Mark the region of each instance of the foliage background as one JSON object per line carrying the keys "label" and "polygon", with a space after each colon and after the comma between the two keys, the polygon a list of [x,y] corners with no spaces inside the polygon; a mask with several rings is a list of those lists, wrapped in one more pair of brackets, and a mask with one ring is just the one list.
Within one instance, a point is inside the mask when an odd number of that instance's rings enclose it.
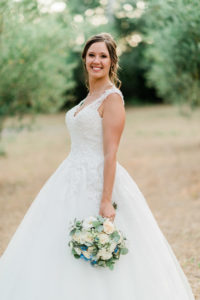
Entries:
{"label": "foliage background", "polygon": [[169,103],[176,104],[194,109],[200,104],[200,2],[196,0],[168,0],[164,2],[160,0],[137,1],[113,0],[76,0],[72,1],[40,0],[2,0],[0,4],[0,130],[1,133],[6,117],[15,115],[21,118],[27,113],[33,116],[38,113],[53,113],[68,108],[83,99],[87,93],[81,57],[81,52],[88,37],[99,32],[110,32],[117,42],[120,62],[119,76],[122,82],[122,90],[127,104],[142,105],[146,104]]}

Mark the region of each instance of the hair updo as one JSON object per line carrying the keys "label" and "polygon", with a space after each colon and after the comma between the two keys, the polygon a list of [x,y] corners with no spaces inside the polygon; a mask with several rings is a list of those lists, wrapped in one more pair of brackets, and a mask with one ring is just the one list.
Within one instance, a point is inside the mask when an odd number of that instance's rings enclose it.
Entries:
{"label": "hair updo", "polygon": [[88,89],[88,75],[87,73],[85,61],[86,61],[86,55],[88,50],[93,43],[100,42],[105,42],[106,45],[110,56],[111,62],[111,66],[109,72],[109,76],[112,83],[114,83],[119,89],[121,86],[121,82],[118,77],[117,72],[117,71],[119,67],[118,62],[118,58],[116,50],[117,46],[116,43],[113,38],[109,33],[100,33],[89,38],[84,47],[84,48],[82,52],[82,58],[84,65],[84,66],[86,73],[86,85]]}

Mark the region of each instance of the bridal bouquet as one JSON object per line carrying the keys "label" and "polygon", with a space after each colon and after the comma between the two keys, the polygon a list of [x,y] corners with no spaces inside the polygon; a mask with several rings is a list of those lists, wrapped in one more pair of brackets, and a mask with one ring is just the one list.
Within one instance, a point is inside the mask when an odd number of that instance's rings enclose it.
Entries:
{"label": "bridal bouquet", "polygon": [[75,218],[73,223],[70,227],[70,234],[71,240],[67,243],[76,259],[81,258],[87,261],[89,261],[92,266],[108,267],[113,270],[115,262],[119,259],[121,254],[127,254],[128,250],[125,244],[126,237],[115,226],[108,218],[104,218],[99,215],[96,217],[91,216],[84,220],[78,220]]}

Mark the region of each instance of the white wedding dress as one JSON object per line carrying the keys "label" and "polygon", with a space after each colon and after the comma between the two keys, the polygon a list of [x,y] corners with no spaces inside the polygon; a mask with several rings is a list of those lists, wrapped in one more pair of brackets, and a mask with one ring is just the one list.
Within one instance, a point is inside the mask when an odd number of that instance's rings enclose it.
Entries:
{"label": "white wedding dress", "polygon": [[81,218],[98,215],[103,185],[103,167],[104,161],[102,131],[102,120],[97,109],[110,93],[119,93],[124,102],[121,91],[114,86],[107,90],[96,100],[84,107],[80,107],[84,100],[66,112],[66,122],[71,138],[71,150],[69,154],[46,182],[32,203],[9,243],[0,260],[0,300],[123,300],[194,300],[193,293],[186,277],[170,246],[160,229],[143,195],[132,178],[124,168],[117,162],[115,178],[112,196],[112,201],[117,203],[115,222],[116,226],[127,236],[127,243],[129,250],[128,255],[122,255],[116,263],[113,271],[107,268],[92,267],[89,263],[81,259],[74,258],[68,245],[69,222],[75,218]]}

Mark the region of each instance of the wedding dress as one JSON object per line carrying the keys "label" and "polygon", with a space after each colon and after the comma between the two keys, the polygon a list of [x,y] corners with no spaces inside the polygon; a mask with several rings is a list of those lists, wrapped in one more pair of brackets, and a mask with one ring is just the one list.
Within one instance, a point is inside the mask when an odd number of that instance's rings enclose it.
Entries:
{"label": "wedding dress", "polygon": [[106,91],[99,97],[91,103],[81,107],[84,100],[66,112],[66,124],[70,134],[71,142],[71,149],[68,155],[46,182],[32,203],[9,243],[0,260],[0,300],[122,300],[194,300],[191,288],[187,279],[169,244],[160,229],[143,195],[134,181],[122,165],[117,162],[112,198],[112,202],[116,202],[118,206],[116,211],[115,224],[126,236],[129,250],[128,255],[122,255],[115,265],[114,269],[93,267],[86,261],[74,258],[68,245],[69,222],[75,218],[82,218],[98,215],[103,185],[103,165],[104,161],[103,148],[102,120],[97,109],[110,93],[119,93],[124,104],[123,96],[120,90],[114,86]]}

